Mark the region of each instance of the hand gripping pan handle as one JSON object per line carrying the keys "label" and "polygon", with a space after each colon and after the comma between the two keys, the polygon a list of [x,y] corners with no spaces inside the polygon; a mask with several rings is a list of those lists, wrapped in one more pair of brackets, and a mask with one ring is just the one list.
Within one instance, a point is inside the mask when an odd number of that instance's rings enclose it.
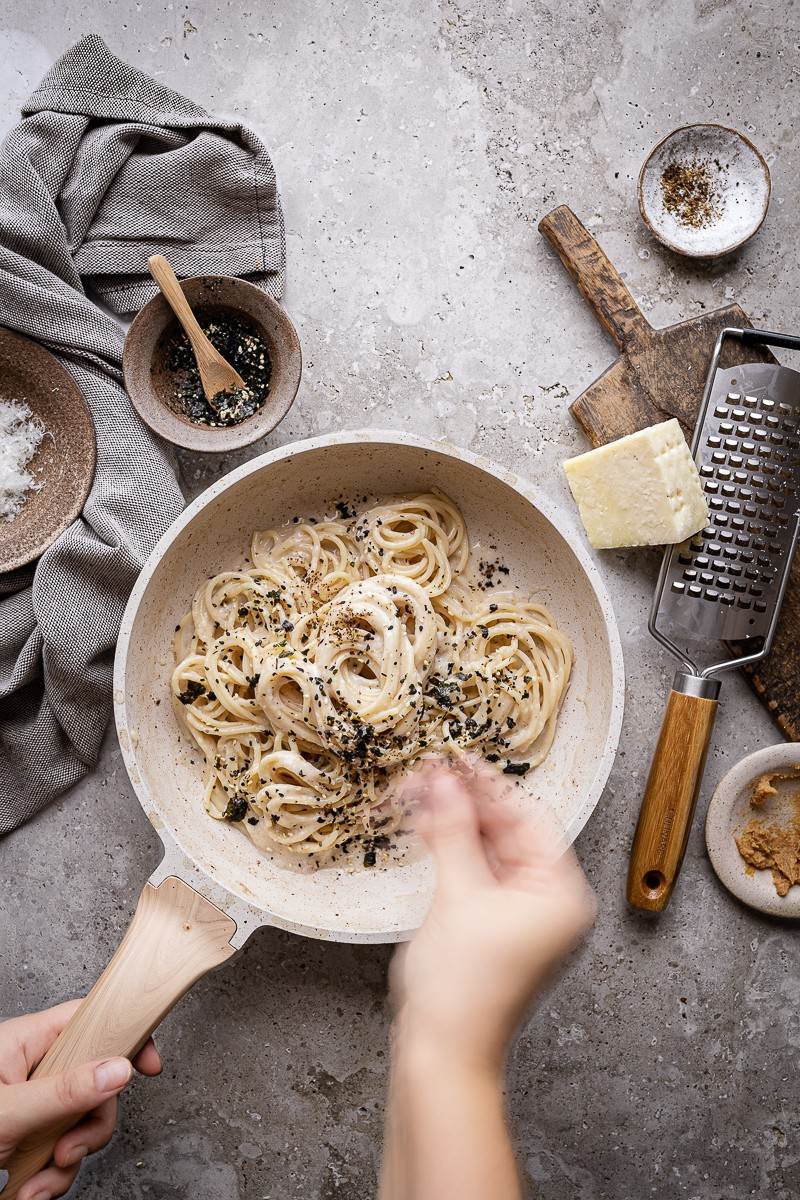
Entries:
{"label": "hand gripping pan handle", "polygon": [[[134,1057],[159,1023],[198,979],[236,953],[230,941],[237,929],[236,923],[190,886],[176,877],[167,877],[157,886],[146,882],[131,923],[117,951],[83,1003],[32,1074],[31,1079],[53,1075],[80,1063],[116,1056]],[[3,1200],[14,1200],[23,1184],[49,1163],[57,1140],[80,1118],[76,1118],[30,1137],[20,1145],[6,1166],[10,1178],[0,1194]]]}

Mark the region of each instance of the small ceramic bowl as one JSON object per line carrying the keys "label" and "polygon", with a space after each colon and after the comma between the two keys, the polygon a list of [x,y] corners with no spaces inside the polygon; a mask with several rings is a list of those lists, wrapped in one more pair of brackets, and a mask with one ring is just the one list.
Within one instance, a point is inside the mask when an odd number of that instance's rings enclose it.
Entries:
{"label": "small ceramic bowl", "polygon": [[644,222],[660,242],[677,253],[696,258],[713,258],[733,251],[750,239],[763,223],[769,203],[771,187],[770,173],[765,159],[749,139],[732,129],[720,125],[696,124],[675,129],[654,147],[641,169],[638,184],[639,207]]}
{"label": "small ceramic bowl", "polygon": [[719,879],[728,890],[746,905],[773,916],[800,919],[800,885],[792,886],[785,897],[778,896],[769,870],[751,870],[739,853],[735,840],[753,818],[769,821],[777,818],[787,823],[792,814],[786,810],[788,799],[800,788],[800,779],[776,783],[778,796],[768,798],[762,808],[754,808],[750,802],[753,784],[762,775],[772,772],[788,771],[800,762],[800,743],[779,743],[746,756],[725,775],[715,791],[708,808],[705,828],[707,848],[712,865]]}
{"label": "small ceramic bowl", "polygon": [[225,276],[198,276],[182,280],[181,285],[192,309],[217,310],[241,315],[257,327],[267,346],[271,363],[270,389],[264,405],[250,417],[234,426],[212,427],[191,420],[176,408],[173,397],[174,376],[166,364],[166,343],[178,326],[172,311],[160,293],[139,312],[129,329],[124,346],[123,363],[125,383],[133,405],[143,420],[159,435],[178,446],[200,452],[225,452],[251,444],[271,431],[285,416],[294,402],[301,378],[302,357],[299,339],[293,324],[280,304],[259,288],[242,279]]}

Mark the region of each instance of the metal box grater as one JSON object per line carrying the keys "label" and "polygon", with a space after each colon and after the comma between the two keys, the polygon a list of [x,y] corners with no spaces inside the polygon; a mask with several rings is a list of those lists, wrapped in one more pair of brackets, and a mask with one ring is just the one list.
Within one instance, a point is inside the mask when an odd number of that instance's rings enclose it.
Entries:
{"label": "metal box grater", "polygon": [[[676,674],[646,788],[633,845],[628,880],[628,899],[634,907],[659,912],[668,902],[681,865],[713,725],[720,684],[716,674],[758,660],[769,652],[800,531],[800,372],[776,364],[750,363],[720,371],[719,358],[725,339],[731,337],[752,345],[775,345],[800,350],[800,338],[756,329],[728,328],[721,332],[713,353],[692,447],[709,506],[709,524],[691,539],[665,550],[649,622],[650,633],[683,664]],[[694,643],[737,641],[742,652],[701,667]]]}

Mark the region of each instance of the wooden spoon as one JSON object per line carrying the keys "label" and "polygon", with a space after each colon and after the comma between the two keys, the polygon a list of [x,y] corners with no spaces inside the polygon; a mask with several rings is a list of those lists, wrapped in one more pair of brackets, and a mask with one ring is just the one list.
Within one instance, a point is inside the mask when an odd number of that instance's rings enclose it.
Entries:
{"label": "wooden spoon", "polygon": [[180,284],[170,263],[161,254],[149,257],[148,264],[150,272],[188,337],[194,353],[206,399],[211,406],[218,410],[220,406],[215,401],[215,397],[221,392],[248,390],[244,380],[216,349],[202,330],[186,299]]}

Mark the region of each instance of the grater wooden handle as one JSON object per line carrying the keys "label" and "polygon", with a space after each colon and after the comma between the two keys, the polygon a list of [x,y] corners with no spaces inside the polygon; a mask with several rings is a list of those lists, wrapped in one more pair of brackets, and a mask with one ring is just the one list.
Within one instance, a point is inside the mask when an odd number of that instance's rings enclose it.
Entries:
{"label": "grater wooden handle", "polygon": [[[183,881],[171,876],[156,887],[146,883],[133,920],[122,942],[96,984],[32,1074],[31,1079],[53,1075],[80,1063],[117,1056],[133,1058],[158,1024],[199,978],[236,953],[229,942],[236,930],[235,922]],[[1,1200],[14,1200],[23,1184],[48,1164],[57,1141],[80,1118],[71,1118],[48,1130],[41,1131],[20,1144],[6,1165],[9,1178]]]}
{"label": "grater wooden handle", "polygon": [[704,768],[718,703],[719,682],[678,673],[670,694],[641,807],[631,853],[627,885],[627,899],[633,907],[645,912],[658,913],[666,909],[682,865]]}

